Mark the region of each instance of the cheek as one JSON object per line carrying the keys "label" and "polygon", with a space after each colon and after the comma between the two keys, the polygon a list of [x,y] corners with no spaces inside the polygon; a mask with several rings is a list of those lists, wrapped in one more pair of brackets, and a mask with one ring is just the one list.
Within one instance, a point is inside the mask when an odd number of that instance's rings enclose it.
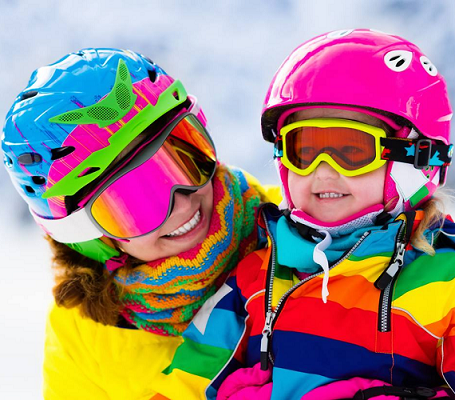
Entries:
{"label": "cheek", "polygon": [[363,197],[366,202],[373,204],[378,204],[383,203],[384,199],[384,189],[386,170],[386,166],[384,166],[379,169],[363,176],[361,180],[359,180],[357,187],[357,192],[361,198]]}
{"label": "cheek", "polygon": [[288,186],[289,192],[292,202],[296,208],[302,208],[308,200],[310,195],[309,184],[310,181],[308,177],[304,176],[298,175],[291,171],[289,171],[288,176]]}
{"label": "cheek", "polygon": [[213,213],[213,203],[214,201],[213,184],[211,183],[200,189],[193,195],[192,201],[200,204],[202,211],[206,216],[210,220]]}
{"label": "cheek", "polygon": [[131,255],[140,259],[143,259],[145,254],[153,253],[157,245],[160,236],[158,232],[152,232],[152,233],[139,237],[131,239],[128,243],[124,242],[117,242],[118,246],[125,252]]}
{"label": "cheek", "polygon": [[208,205],[213,205],[213,183],[211,182],[197,192],[203,197],[202,203],[203,202]]}

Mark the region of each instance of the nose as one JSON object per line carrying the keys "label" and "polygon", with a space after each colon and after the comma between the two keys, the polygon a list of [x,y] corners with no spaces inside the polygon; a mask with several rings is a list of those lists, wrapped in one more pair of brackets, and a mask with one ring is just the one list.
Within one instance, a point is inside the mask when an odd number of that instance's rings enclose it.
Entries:
{"label": "nose", "polygon": [[336,170],[327,163],[323,161],[316,167],[316,168],[314,172],[316,178],[322,180],[329,180],[338,179],[340,175]]}

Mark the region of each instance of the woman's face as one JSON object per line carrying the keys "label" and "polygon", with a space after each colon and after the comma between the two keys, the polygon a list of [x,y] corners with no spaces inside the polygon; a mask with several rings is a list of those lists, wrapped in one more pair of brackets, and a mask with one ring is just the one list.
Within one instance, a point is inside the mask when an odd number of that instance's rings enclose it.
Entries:
{"label": "woman's face", "polygon": [[143,236],[131,239],[127,242],[116,241],[117,245],[125,252],[136,258],[147,262],[163,258],[170,257],[191,249],[203,241],[207,236],[213,209],[213,185],[210,183],[192,194],[187,195],[176,192],[174,195],[174,207],[172,213],[164,224],[155,231]]}

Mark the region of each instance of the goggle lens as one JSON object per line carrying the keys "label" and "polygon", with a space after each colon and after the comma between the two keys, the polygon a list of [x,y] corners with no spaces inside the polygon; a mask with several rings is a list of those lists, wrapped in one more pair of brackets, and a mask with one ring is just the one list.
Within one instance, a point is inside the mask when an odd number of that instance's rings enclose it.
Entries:
{"label": "goggle lens", "polygon": [[[153,231],[165,222],[170,213],[174,191],[179,188],[193,188],[197,190],[206,184],[213,176],[216,165],[216,157],[215,150],[210,138],[202,125],[193,115],[187,115],[172,128],[162,145],[157,149],[153,149],[154,142],[143,149],[140,154],[152,151],[152,155],[139,165],[132,167],[130,163],[117,173],[94,197],[89,203],[91,215],[97,224],[111,236],[121,238],[130,238],[140,236]],[[122,174],[124,170],[128,171]]]}
{"label": "goggle lens", "polygon": [[290,162],[298,168],[303,169],[309,167],[319,154],[324,153],[329,155],[343,168],[349,170],[354,170],[369,164],[374,160],[376,155],[375,148],[375,141],[374,137],[364,132],[348,128],[343,128],[339,127],[335,128],[301,127],[292,130],[286,136],[286,142],[287,156]]}
{"label": "goggle lens", "polygon": [[325,161],[342,174],[350,176],[359,175],[374,170],[385,164],[386,161],[381,159],[381,150],[380,138],[387,136],[384,130],[355,121],[335,119],[316,119],[302,121],[285,126],[280,130],[283,142],[283,151],[282,162],[289,168],[300,175],[306,175],[312,172],[320,162]]}

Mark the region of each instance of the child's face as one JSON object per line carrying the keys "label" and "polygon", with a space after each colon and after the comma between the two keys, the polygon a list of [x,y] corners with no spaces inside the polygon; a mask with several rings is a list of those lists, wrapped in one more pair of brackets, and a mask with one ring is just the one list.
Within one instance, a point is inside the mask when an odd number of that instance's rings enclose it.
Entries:
{"label": "child's face", "polygon": [[[117,242],[121,249],[125,252],[143,261],[152,261],[157,259],[170,257],[191,249],[204,240],[208,232],[213,209],[213,185],[210,183],[200,189],[196,192],[189,195],[184,195],[177,192],[174,196],[174,208],[168,220],[159,228],[155,231],[147,235],[131,239],[127,242]],[[186,233],[179,236],[167,237],[169,233],[173,232],[192,220],[195,215],[199,210],[200,218],[198,223],[190,230]]]}
{"label": "child's face", "polygon": [[[335,222],[346,218],[371,206],[383,203],[383,193],[386,169],[386,165],[372,172],[353,177],[347,177],[342,175],[325,162],[321,162],[314,172],[306,176],[301,176],[289,170],[288,185],[291,198],[294,206],[316,219],[325,222]],[[341,118],[354,120],[386,129],[385,122],[369,115],[351,111],[321,108],[304,110],[297,113],[295,120],[301,120],[313,118]],[[338,197],[329,197],[333,193]]]}

